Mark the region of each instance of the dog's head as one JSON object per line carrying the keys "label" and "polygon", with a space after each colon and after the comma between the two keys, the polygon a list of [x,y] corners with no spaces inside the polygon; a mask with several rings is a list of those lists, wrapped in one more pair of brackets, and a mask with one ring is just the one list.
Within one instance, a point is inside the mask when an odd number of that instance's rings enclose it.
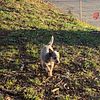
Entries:
{"label": "dog's head", "polygon": [[60,58],[59,60],[60,57],[59,52],[58,52],[55,50],[52,51],[51,49],[49,52],[49,54],[51,58],[51,60],[55,62],[55,64],[59,64],[60,62]]}

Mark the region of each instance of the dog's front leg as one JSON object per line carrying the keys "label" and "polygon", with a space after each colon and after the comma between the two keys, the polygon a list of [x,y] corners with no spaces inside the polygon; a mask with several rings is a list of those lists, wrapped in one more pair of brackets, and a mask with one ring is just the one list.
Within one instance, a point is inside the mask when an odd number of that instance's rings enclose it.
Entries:
{"label": "dog's front leg", "polygon": [[48,74],[48,76],[51,76],[50,71],[51,70],[48,64],[46,64],[46,70]]}
{"label": "dog's front leg", "polygon": [[54,67],[54,63],[52,61],[50,71],[50,76],[52,76],[53,69]]}

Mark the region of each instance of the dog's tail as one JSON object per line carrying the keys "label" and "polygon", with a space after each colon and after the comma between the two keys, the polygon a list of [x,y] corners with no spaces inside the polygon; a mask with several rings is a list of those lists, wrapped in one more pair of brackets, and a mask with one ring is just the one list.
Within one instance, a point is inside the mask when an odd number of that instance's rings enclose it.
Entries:
{"label": "dog's tail", "polygon": [[48,45],[51,45],[51,47],[54,41],[54,36],[52,36],[50,42],[49,41]]}

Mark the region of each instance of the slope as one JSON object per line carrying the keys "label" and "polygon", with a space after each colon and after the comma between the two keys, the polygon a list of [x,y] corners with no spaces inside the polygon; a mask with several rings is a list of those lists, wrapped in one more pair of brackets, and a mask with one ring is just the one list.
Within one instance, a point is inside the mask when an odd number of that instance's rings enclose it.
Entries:
{"label": "slope", "polygon": [[[100,35],[96,28],[92,26],[82,22],[77,19],[71,14],[64,14],[58,9],[50,3],[46,3],[40,0],[2,0],[0,3],[0,99],[2,100],[7,97],[12,98],[15,100],[71,100],[98,99],[100,95],[100,79],[99,81],[100,73]],[[60,57],[61,62],[60,65],[55,68],[53,72],[54,76],[52,77],[48,77],[45,71],[41,68],[39,58],[40,49],[42,45],[48,43],[48,42],[53,34],[55,38],[54,46],[60,53],[61,59]],[[22,71],[19,69],[24,65],[24,70]]]}

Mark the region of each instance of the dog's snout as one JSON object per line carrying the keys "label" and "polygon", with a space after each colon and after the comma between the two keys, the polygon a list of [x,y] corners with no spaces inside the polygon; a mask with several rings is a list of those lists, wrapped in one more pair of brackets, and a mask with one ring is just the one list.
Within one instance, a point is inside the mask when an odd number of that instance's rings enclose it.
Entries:
{"label": "dog's snout", "polygon": [[58,61],[55,62],[58,63]]}
{"label": "dog's snout", "polygon": [[61,62],[57,60],[56,63],[59,64]]}

